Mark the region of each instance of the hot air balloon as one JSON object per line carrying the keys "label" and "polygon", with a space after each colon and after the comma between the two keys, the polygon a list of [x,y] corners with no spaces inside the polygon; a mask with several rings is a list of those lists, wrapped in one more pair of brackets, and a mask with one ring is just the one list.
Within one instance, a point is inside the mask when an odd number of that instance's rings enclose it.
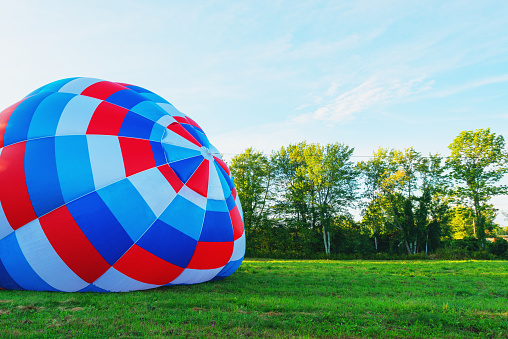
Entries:
{"label": "hot air balloon", "polygon": [[114,292],[149,289],[165,285],[192,284],[221,279],[230,275],[241,265],[245,251],[245,238],[241,207],[231,174],[216,148],[210,143],[201,127],[193,120],[156,94],[138,86],[80,77],[55,81],[38,89],[0,113],[0,287],[4,289],[47,291]]}

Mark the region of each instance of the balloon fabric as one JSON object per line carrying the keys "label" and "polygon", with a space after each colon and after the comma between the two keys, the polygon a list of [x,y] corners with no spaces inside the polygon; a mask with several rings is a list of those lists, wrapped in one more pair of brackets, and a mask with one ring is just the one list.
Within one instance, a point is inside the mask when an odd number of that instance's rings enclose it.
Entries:
{"label": "balloon fabric", "polygon": [[165,285],[192,284],[221,279],[230,275],[241,265],[245,251],[245,238],[242,211],[230,171],[199,125],[158,95],[138,86],[80,77],[60,80],[41,87],[0,113],[0,287],[4,289],[48,291],[113,292],[149,289]]}

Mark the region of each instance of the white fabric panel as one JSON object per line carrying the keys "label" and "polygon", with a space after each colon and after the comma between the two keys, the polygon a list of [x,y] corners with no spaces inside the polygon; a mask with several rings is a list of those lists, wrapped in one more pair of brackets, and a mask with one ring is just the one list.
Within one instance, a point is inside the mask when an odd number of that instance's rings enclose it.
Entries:
{"label": "white fabric panel", "polygon": [[119,142],[118,137],[114,136],[100,135],[87,135],[87,140],[90,160],[95,187],[95,189],[99,189],[105,186],[113,183],[125,178],[126,177],[121,148]]}
{"label": "white fabric panel", "polygon": [[171,284],[187,284],[191,283],[193,284],[200,283],[208,281],[212,279],[222,270],[224,266],[219,268],[207,270],[189,269],[185,269],[176,279],[171,282]]}
{"label": "white fabric panel", "polygon": [[161,117],[156,123],[165,127],[166,127],[172,123],[176,122],[176,121],[173,117],[169,115],[164,115],[166,116]]}
{"label": "white fabric panel", "polygon": [[61,115],[57,128],[56,135],[85,135],[90,121],[93,114],[98,105],[103,101],[101,100],[84,96],[76,96],[68,102]]}
{"label": "white fabric panel", "polygon": [[157,103],[157,105],[158,105],[162,108],[168,113],[173,116],[186,117],[185,114],[184,114],[178,110],[172,105],[168,103]]}
{"label": "white fabric panel", "polygon": [[164,143],[172,145],[179,146],[184,148],[188,148],[193,150],[200,151],[201,147],[193,143],[182,137],[176,133],[170,130],[165,130],[166,133],[161,142]]}
{"label": "white fabric panel", "polygon": [[25,258],[34,271],[48,284],[58,290],[68,292],[78,291],[88,286],[90,284],[83,280],[71,270],[59,256],[53,248],[42,229],[38,219],[37,219],[16,230],[17,240]]}
{"label": "white fabric panel", "polygon": [[194,191],[188,187],[184,185],[181,189],[178,194],[189,201],[203,209],[206,210],[207,198]]}
{"label": "white fabric panel", "polygon": [[246,245],[245,231],[241,237],[234,241],[234,247],[232,256],[230,260],[231,261],[236,261],[244,257],[245,253]]}
{"label": "white fabric panel", "polygon": [[60,89],[59,92],[78,94],[80,94],[88,87],[98,82],[103,81],[99,79],[87,78],[79,78],[69,82]]}
{"label": "white fabric panel", "polygon": [[209,146],[209,152],[214,156],[222,160],[222,156],[220,152],[218,151],[216,147],[211,144]]}
{"label": "white fabric panel", "polygon": [[239,211],[241,216],[242,216],[242,220],[244,223],[243,211],[241,203],[237,192],[237,195],[235,201],[237,207]]}
{"label": "white fabric panel", "polygon": [[208,199],[219,200],[225,200],[224,194],[219,176],[215,165],[214,164],[214,160],[211,160],[209,167],[209,176],[208,191],[207,195]]}
{"label": "white fabric panel", "polygon": [[162,285],[156,285],[144,283],[131,278],[127,276],[112,267],[107,271],[98,279],[93,283],[98,287],[105,290],[113,292],[126,292],[136,290],[144,290],[154,288],[161,286]]}
{"label": "white fabric panel", "polygon": [[[5,213],[1,204],[0,202],[0,239],[2,239],[14,231],[7,219],[5,215]],[[1,148],[0,150],[1,152]]]}
{"label": "white fabric panel", "polygon": [[176,196],[177,194],[169,183],[157,168],[152,168],[133,175],[128,178],[128,179],[138,191],[157,217],[158,218]]}

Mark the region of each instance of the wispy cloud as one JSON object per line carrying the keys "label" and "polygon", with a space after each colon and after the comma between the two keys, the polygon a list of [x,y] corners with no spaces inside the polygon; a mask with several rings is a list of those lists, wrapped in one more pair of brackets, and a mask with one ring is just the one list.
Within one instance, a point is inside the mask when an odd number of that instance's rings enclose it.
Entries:
{"label": "wispy cloud", "polygon": [[508,82],[508,74],[503,74],[501,75],[488,77],[481,79],[469,82],[462,85],[449,88],[432,94],[433,97],[445,97],[484,86]]}
{"label": "wispy cloud", "polygon": [[[404,81],[399,80],[381,81],[375,78],[371,78],[354,88],[326,101],[325,105],[318,108],[312,112],[302,114],[293,119],[294,121],[303,123],[314,120],[328,121],[334,123],[343,122],[354,118],[355,115],[365,110],[374,106],[381,106],[389,102],[401,99],[424,91],[432,88],[433,82],[425,77],[421,77]],[[334,82],[324,95],[336,94],[338,86]]]}

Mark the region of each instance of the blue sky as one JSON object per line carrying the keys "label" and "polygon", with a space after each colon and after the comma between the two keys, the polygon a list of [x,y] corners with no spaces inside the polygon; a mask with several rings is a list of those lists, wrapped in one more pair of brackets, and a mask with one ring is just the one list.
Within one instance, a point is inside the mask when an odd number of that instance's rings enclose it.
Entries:
{"label": "blue sky", "polygon": [[[158,93],[199,123],[219,150],[228,158],[250,146],[267,153],[282,146],[301,141],[325,143],[339,141],[355,148],[355,156],[367,156],[380,146],[401,149],[413,146],[422,153],[437,152],[447,156],[447,147],[460,131],[491,127],[492,131],[508,138],[508,1],[295,1],[43,1],[21,1],[0,4],[0,40],[3,48],[0,57],[1,86],[0,107],[6,107],[45,83],[72,76],[86,76],[139,85]],[[508,212],[508,196],[495,198],[496,206]]]}

